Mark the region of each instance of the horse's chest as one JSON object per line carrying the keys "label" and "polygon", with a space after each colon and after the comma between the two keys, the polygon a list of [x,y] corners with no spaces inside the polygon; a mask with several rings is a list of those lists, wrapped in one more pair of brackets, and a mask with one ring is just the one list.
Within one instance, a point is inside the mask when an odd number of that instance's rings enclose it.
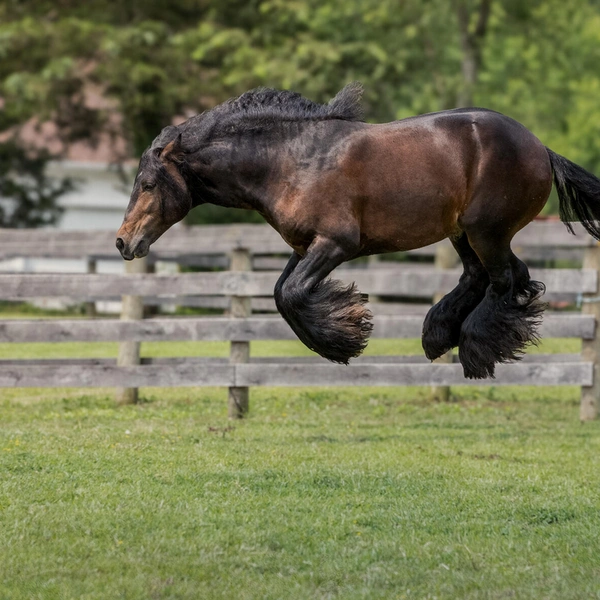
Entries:
{"label": "horse's chest", "polygon": [[279,232],[284,241],[297,253],[301,255],[301,256],[305,254],[312,240],[310,240],[306,237],[301,236],[298,232],[294,232],[293,230],[282,230],[278,229]]}
{"label": "horse's chest", "polygon": [[304,255],[314,236],[311,237],[304,229],[301,224],[295,221],[290,215],[278,213],[274,214],[272,212],[262,211],[260,212],[265,219],[281,236],[284,241],[296,252],[301,255]]}

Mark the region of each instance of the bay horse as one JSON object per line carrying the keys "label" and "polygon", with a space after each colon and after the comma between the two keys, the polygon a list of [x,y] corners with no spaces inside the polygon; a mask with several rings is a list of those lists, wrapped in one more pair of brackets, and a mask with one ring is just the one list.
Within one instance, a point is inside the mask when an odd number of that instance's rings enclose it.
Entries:
{"label": "bay horse", "polygon": [[540,212],[548,199],[554,179],[559,198],[561,219],[566,223],[579,220],[593,237],[600,240],[600,179],[546,147],[525,126],[495,111],[477,108],[447,110],[383,124],[364,123],[360,105],[361,85],[354,83],[345,87],[327,104],[317,104],[294,92],[265,89],[251,90],[177,126],[165,127],[142,156],[124,219],[115,244],[125,260],[146,256],[152,243],[201,203],[257,210],[294,251],[273,292],[279,311],[304,344],[328,360],[345,364],[364,350],[373,325],[365,297],[352,285],[347,287],[327,276],[344,261],[371,254],[411,250],[449,238],[460,257],[464,270],[457,286],[429,311],[423,325],[422,343],[426,356],[433,360],[457,346],[466,378],[494,377],[495,364],[519,359],[528,344],[537,342],[537,331],[544,305],[539,299],[546,287],[530,278],[527,266],[511,252],[511,238]]}

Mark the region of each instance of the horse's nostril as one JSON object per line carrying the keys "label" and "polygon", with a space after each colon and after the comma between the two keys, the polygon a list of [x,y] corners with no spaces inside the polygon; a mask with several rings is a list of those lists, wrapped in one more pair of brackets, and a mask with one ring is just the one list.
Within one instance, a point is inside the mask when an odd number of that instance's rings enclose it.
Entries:
{"label": "horse's nostril", "polygon": [[122,238],[118,237],[116,241],[116,246],[119,251],[121,251],[124,249],[125,245],[125,244]]}

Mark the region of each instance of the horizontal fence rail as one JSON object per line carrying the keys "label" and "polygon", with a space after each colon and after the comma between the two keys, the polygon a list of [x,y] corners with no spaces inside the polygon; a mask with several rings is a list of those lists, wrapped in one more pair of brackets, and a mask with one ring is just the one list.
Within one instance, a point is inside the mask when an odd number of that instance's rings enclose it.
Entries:
{"label": "horizontal fence rail", "polygon": [[[270,340],[294,340],[296,336],[285,321],[278,317],[256,317],[233,319],[222,317],[204,317],[156,318],[140,320],[118,320],[114,319],[8,320],[0,321],[0,342],[7,343],[55,342],[72,342],[137,341],[141,342],[160,341],[247,341]],[[595,334],[595,323],[592,315],[576,314],[547,314],[542,322],[540,333],[545,337],[593,339]],[[420,337],[424,318],[414,315],[374,316],[372,338],[408,339]]]}
{"label": "horizontal fence rail", "polygon": [[[102,296],[135,295],[148,296],[196,294],[203,295],[271,296],[279,274],[275,272],[209,272],[205,273],[187,273],[172,275],[136,274],[121,275],[103,274],[0,274],[0,286],[2,298],[14,300],[41,297],[63,296],[91,298]],[[355,282],[362,292],[383,295],[415,297],[429,297],[439,291],[448,292],[457,284],[461,270],[437,270],[426,268],[361,270],[347,269],[337,269],[332,276],[348,283]],[[596,293],[598,286],[598,273],[590,269],[532,269],[531,274],[534,279],[545,282],[548,293]]]}
{"label": "horizontal fence rail", "polygon": [[[321,364],[252,363],[229,365],[180,361],[176,364],[142,365],[122,367],[106,364],[89,365],[84,368],[80,365],[42,365],[36,364],[14,365],[0,365],[0,387],[189,387],[216,386],[239,387],[268,386],[285,387],[308,386],[389,386],[482,385],[482,381],[464,379],[461,364],[362,364],[349,366]],[[571,385],[590,386],[593,381],[593,363],[578,362],[560,363],[547,362],[541,363],[524,362],[498,366],[493,385]]]}
{"label": "horizontal fence rail", "polygon": [[[217,225],[213,226],[181,226],[167,232],[152,247],[151,258],[163,260],[193,261],[195,255],[200,261],[211,255],[227,254],[236,249],[246,249],[254,255],[289,254],[291,250],[275,230],[266,225]],[[121,260],[115,246],[116,232],[106,231],[83,231],[4,229],[0,242],[0,258],[23,257],[81,258],[88,257]],[[594,241],[579,224],[573,224],[577,235],[571,235],[560,221],[534,221],[515,235],[512,245],[516,253],[520,254],[532,248],[546,248],[546,254],[551,254],[557,249],[581,249],[594,246]],[[439,245],[449,242],[441,242],[422,248],[410,250],[411,255],[433,257]]]}
{"label": "horizontal fence rail", "polygon": [[[53,366],[78,365],[82,366],[105,365],[112,366],[117,365],[117,358],[48,358],[43,359],[0,359],[0,366],[23,366],[30,365]],[[360,365],[381,364],[393,365],[398,364],[431,364],[429,360],[423,355],[362,355],[352,360],[352,366]],[[169,365],[186,363],[203,365],[214,364],[230,364],[230,358],[207,356],[191,357],[140,357],[139,365]],[[521,356],[521,363],[574,363],[589,362],[582,359],[581,354],[544,354],[532,353]],[[331,365],[329,361],[317,355],[311,356],[285,356],[276,358],[277,364],[292,364],[307,365],[320,364]],[[247,362],[255,364],[273,364],[273,357],[249,357]],[[454,355],[451,363],[459,363],[458,356]]]}

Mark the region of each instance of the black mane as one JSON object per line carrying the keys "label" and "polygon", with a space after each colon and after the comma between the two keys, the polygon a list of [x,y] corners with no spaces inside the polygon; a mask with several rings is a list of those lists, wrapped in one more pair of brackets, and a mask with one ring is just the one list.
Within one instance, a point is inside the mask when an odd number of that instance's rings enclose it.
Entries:
{"label": "black mane", "polygon": [[347,85],[327,104],[319,104],[310,100],[295,92],[284,90],[283,91],[267,88],[260,88],[249,91],[216,107],[212,110],[224,114],[236,115],[241,118],[248,117],[265,117],[278,118],[284,120],[314,120],[337,119],[352,121],[360,121],[363,117],[360,104],[363,88],[357,81]]}
{"label": "black mane", "polygon": [[244,93],[223,103],[204,113],[194,116],[178,126],[169,126],[163,129],[153,142],[151,148],[162,148],[181,133],[183,145],[187,151],[192,151],[219,132],[227,131],[233,128],[238,131],[283,121],[331,120],[362,121],[363,115],[360,103],[363,89],[360,83],[354,82],[347,85],[327,104],[320,104],[312,101],[295,92],[284,90],[283,91],[267,88],[258,88]]}

